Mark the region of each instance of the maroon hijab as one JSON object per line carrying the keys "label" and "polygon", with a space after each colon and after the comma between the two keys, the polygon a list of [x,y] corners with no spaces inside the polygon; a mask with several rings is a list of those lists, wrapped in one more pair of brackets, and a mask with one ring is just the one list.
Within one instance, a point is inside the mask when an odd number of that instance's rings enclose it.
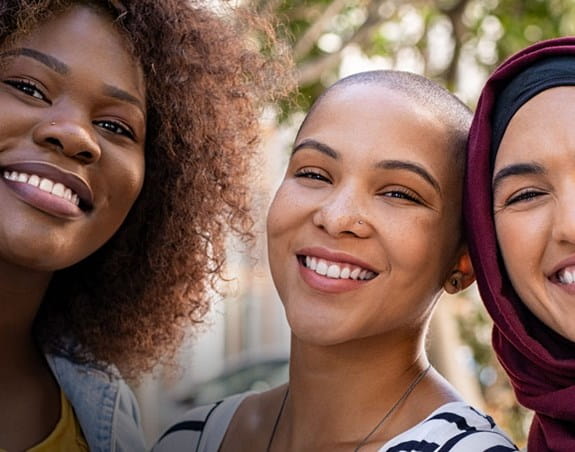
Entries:
{"label": "maroon hijab", "polygon": [[493,345],[500,361],[510,378],[519,402],[536,413],[530,430],[528,446],[529,452],[550,451],[575,451],[575,343],[569,341],[548,328],[526,308],[518,297],[508,278],[498,250],[492,212],[491,171],[492,163],[490,153],[493,137],[492,121],[494,113],[494,104],[505,87],[520,73],[535,63],[552,56],[575,55],[575,36],[539,42],[517,53],[504,62],[490,77],[481,94],[470,132],[464,199],[464,207],[467,238],[481,296],[488,311],[494,321]]}

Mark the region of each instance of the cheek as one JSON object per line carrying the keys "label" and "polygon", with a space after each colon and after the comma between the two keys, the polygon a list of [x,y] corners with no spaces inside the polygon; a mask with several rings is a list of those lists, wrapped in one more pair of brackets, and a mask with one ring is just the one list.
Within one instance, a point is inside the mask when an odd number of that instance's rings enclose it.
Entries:
{"label": "cheek", "polygon": [[303,236],[301,230],[306,227],[306,222],[310,221],[305,214],[306,209],[300,202],[300,197],[294,195],[288,184],[284,182],[277,191],[268,211],[266,227],[269,266],[273,281],[281,298],[286,299],[291,280],[294,276],[294,271],[297,267],[293,248],[294,241]]}
{"label": "cheek", "polygon": [[[132,206],[140,193],[144,184],[145,166],[143,155],[139,155],[125,161],[118,161],[110,165],[108,170],[110,187],[108,193],[108,203],[114,210],[118,210],[118,214],[125,216]],[[149,188],[154,191],[154,186]]]}
{"label": "cheek", "polygon": [[297,226],[302,224],[304,220],[303,212],[306,210],[306,205],[302,202],[302,198],[291,186],[291,182],[283,182],[276,193],[268,211],[267,220],[267,231],[268,241],[273,242],[276,237],[281,236],[287,232],[294,231]]}
{"label": "cheek", "polygon": [[420,266],[422,263],[437,259],[443,252],[449,236],[446,230],[446,224],[439,221],[431,215],[425,215],[409,216],[400,221],[387,222],[385,235],[389,236],[393,243],[389,245],[394,247],[396,255],[400,256],[405,260],[409,260],[412,264]]}
{"label": "cheek", "polygon": [[461,246],[459,216],[426,216],[412,220],[411,225],[405,225],[400,231],[400,239],[396,240],[396,257],[403,260],[407,275],[411,275],[412,281],[415,274],[422,284],[418,285],[419,289],[431,294],[436,292],[444,283],[456,261],[456,255]]}
{"label": "cheek", "polygon": [[[532,273],[538,266],[544,253],[547,242],[546,236],[547,234],[545,225],[538,216],[528,215],[522,212],[517,212],[508,214],[501,214],[495,221],[498,244],[508,273],[514,284],[518,282],[529,283],[530,277],[523,281],[525,275]],[[524,283],[518,285],[524,288]]]}

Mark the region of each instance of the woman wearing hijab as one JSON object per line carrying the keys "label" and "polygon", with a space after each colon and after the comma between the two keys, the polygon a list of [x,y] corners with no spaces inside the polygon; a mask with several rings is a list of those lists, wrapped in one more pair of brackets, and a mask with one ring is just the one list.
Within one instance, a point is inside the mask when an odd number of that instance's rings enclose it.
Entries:
{"label": "woman wearing hijab", "polygon": [[519,402],[535,412],[529,435],[528,451],[573,451],[575,447],[575,211],[572,204],[575,193],[575,129],[571,123],[575,113],[575,36],[541,42],[527,48],[508,59],[490,77],[481,95],[470,133],[464,205],[470,251],[481,295],[494,323],[493,344],[499,359],[510,378]]}

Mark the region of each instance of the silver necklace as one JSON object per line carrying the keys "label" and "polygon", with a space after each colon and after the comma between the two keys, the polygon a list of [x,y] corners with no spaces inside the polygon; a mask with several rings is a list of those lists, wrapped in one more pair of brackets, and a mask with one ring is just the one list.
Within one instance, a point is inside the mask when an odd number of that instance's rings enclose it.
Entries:
{"label": "silver necklace", "polygon": [[[432,365],[430,364],[418,374],[406,390],[388,411],[384,415],[373,428],[358,444],[354,449],[354,452],[358,452],[363,446],[365,446],[370,437],[375,433],[394,412],[407,398],[428,372]],[[284,410],[289,392],[289,386],[288,384],[277,415],[274,424],[266,449],[266,452],[270,452],[274,437]]]}

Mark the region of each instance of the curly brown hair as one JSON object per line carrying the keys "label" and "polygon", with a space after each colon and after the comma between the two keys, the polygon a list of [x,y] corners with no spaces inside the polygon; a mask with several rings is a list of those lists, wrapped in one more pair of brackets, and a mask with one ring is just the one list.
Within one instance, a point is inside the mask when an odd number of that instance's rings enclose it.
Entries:
{"label": "curly brown hair", "polygon": [[[107,14],[127,40],[130,50],[141,64],[146,78],[147,100],[146,174],[142,192],[119,230],[101,249],[78,264],[55,273],[35,322],[35,333],[39,343],[48,351],[67,354],[76,361],[105,365],[114,364],[128,377],[135,378],[174,353],[189,325],[201,322],[223,272],[226,235],[231,231],[250,239],[249,177],[251,161],[258,144],[259,116],[264,103],[288,92],[293,85],[289,57],[275,39],[270,22],[245,10],[229,7],[217,12],[200,2],[175,0],[3,0],[0,4],[0,45],[5,46],[34,29],[37,25],[77,4],[87,5]],[[69,348],[70,338],[80,347]]]}

